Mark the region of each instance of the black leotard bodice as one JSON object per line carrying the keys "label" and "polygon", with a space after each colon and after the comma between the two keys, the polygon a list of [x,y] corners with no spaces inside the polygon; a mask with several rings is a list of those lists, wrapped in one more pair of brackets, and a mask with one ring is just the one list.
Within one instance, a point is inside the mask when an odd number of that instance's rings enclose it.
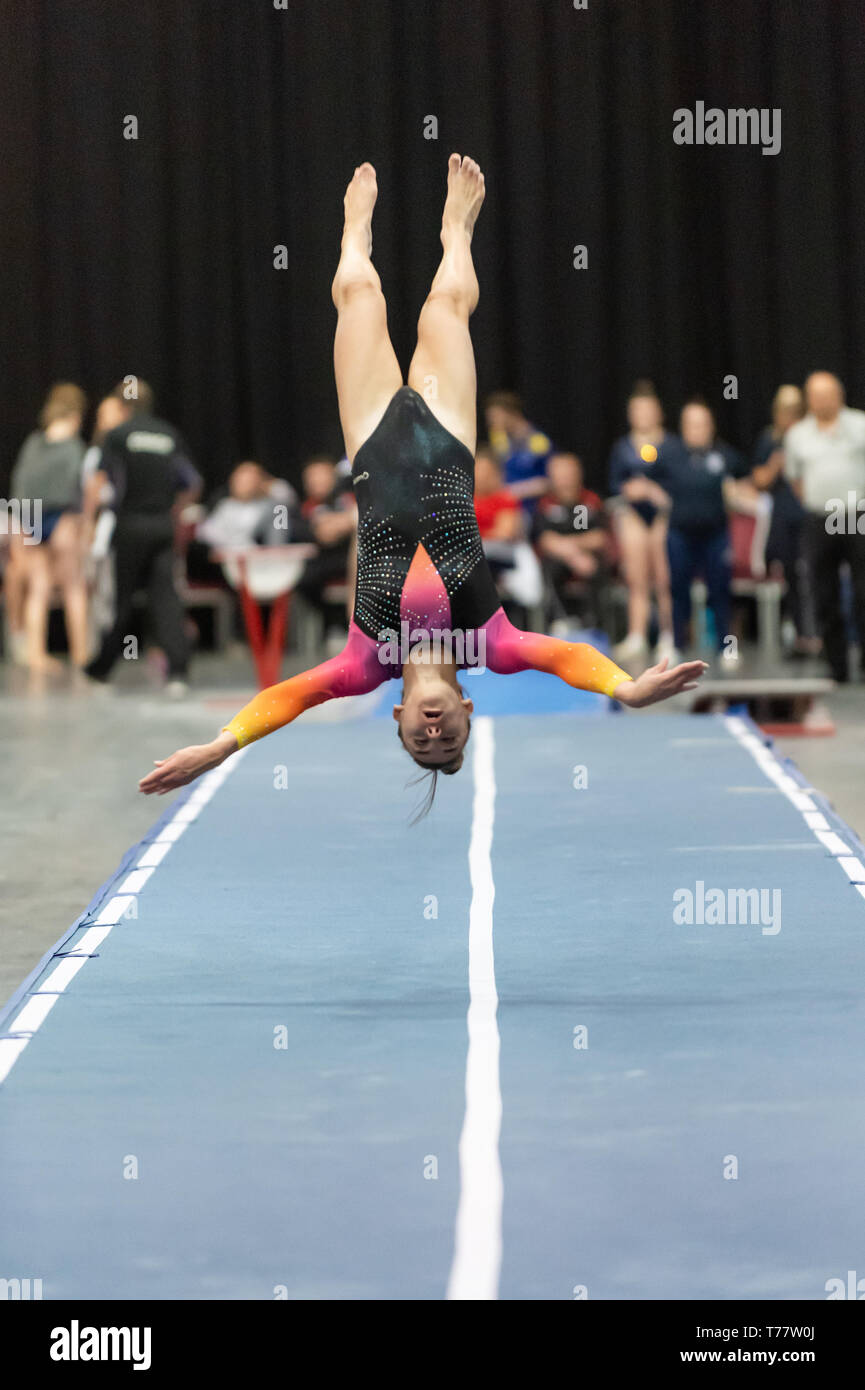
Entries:
{"label": "black leotard bodice", "polygon": [[467,630],[482,626],[500,606],[500,599],[485,559],[473,505],[474,461],[470,451],[438,421],[421,396],[410,387],[402,387],[392,398],[381,421],[356,454],[351,474],[358,507],[358,569],[354,621],[367,635],[376,639],[383,630],[399,631],[401,601],[406,578],[418,545],[422,545],[437,569],[448,595],[451,627]]}

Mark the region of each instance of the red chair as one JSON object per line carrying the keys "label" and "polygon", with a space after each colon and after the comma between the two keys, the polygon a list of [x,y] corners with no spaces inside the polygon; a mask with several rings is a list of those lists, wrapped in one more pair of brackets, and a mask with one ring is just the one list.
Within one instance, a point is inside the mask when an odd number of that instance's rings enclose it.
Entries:
{"label": "red chair", "polygon": [[178,594],[187,611],[198,609],[210,609],[213,615],[214,644],[217,650],[222,651],[229,645],[232,637],[234,600],[230,591],[223,585],[206,581],[190,580],[187,571],[187,554],[189,546],[194,537],[200,514],[200,508],[187,508],[175,521],[175,582]]}

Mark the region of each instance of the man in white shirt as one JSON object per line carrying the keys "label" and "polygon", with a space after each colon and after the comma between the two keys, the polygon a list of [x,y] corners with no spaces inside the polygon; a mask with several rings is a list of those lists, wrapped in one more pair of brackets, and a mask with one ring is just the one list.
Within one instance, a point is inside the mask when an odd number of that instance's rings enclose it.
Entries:
{"label": "man in white shirt", "polygon": [[257,461],[244,461],[234,468],[229,479],[229,491],[197,527],[196,539],[216,549],[249,546],[256,544],[275,545],[286,543],[291,537],[291,520],[298,507],[297,493],[286,480],[270,476]]}
{"label": "man in white shirt", "polygon": [[841,601],[840,568],[845,561],[849,564],[853,591],[853,608],[861,652],[865,646],[865,412],[846,407],[842,382],[829,372],[815,372],[806,380],[805,391],[808,414],[789,429],[784,439],[785,473],[806,511],[806,547],[819,629],[823,639],[825,655],[837,682],[847,682],[850,675],[848,641]]}

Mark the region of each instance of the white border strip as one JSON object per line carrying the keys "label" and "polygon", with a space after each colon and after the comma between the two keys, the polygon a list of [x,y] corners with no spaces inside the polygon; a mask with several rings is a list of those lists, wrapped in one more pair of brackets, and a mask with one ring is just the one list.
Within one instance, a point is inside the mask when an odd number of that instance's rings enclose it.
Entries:
{"label": "white border strip", "polygon": [[833,831],[809,794],[788,774],[784,772],[775,755],[748,727],[739,716],[724,716],[724,722],[734,737],[751,755],[765,774],[801,813],[808,828],[824,850],[830,854],[865,898],[865,867],[839,835]]}
{"label": "white border strip", "polygon": [[493,907],[495,892],[491,859],[495,798],[493,721],[488,715],[476,718],[473,730],[473,812],[469,859],[472,894],[469,924],[469,973],[468,1046],[465,1087],[466,1109],[459,1147],[461,1185],[456,1224],[455,1250],[447,1289],[447,1300],[497,1300],[502,1254],[503,1182],[499,1151],[502,1109],[499,1068],[500,1042],[497,1020],[497,997],[493,941]]}
{"label": "white border strip", "polygon": [[0,1038],[0,1085],[7,1078],[12,1068],[63,992],[90,958],[89,953],[102,943],[113,928],[125,919],[130,909],[164,857],[247,751],[248,746],[233,754],[224,764],[203,776],[192,795],[180,805],[174,816],[163,825],[152,842],[147,845],[114,894],[101,910],[95,921],[68,955],[61,955],[51,973],[38,981],[25,997],[6,1030],[11,1036]]}

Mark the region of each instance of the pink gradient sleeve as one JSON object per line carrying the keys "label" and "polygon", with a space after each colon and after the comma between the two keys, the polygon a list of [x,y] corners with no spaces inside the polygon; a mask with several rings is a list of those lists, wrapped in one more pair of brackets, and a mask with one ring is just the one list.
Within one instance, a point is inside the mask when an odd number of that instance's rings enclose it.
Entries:
{"label": "pink gradient sleeve", "polygon": [[485,662],[491,671],[508,675],[529,668],[556,675],[572,687],[612,696],[618,684],[633,678],[590,644],[571,642],[531,632],[522,632],[510,623],[500,608],[484,626],[486,647]]}
{"label": "pink gradient sleeve", "polygon": [[379,660],[377,644],[351,622],[346,645],[341,653],[315,667],[259,692],[224,728],[235,736],[240,748],[291,722],[306,709],[333,698],[361,694],[373,690],[387,679],[390,673],[389,668]]}

